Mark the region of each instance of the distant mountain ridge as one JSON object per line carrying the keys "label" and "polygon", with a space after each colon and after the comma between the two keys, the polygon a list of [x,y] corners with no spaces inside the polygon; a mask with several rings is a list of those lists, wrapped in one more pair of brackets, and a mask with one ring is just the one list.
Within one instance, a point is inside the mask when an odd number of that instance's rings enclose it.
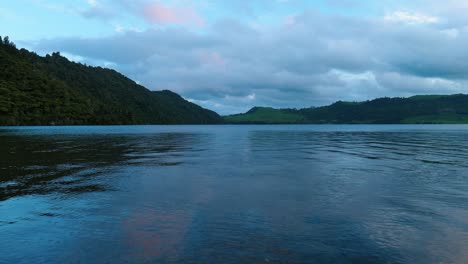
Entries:
{"label": "distant mountain ridge", "polygon": [[405,98],[380,98],[368,101],[360,102],[347,102],[339,101],[328,106],[299,109],[276,109],[268,107],[255,107],[243,114],[224,116],[225,122],[235,124],[468,124],[468,95],[460,94],[454,95],[422,95]]}
{"label": "distant mountain ridge", "polygon": [[328,106],[297,109],[276,109],[269,107],[254,107],[246,113],[221,117],[213,111],[205,109],[184,99],[179,95],[170,91],[151,91],[140,85],[114,70],[88,66],[70,61],[56,52],[43,57],[24,49],[19,49],[7,38],[0,38],[0,126],[12,125],[100,125],[143,124],[218,124],[222,123],[235,124],[410,124],[468,124],[468,95],[461,94],[451,95],[423,95],[406,98],[382,98],[361,102],[347,102],[339,101]]}
{"label": "distant mountain ridge", "polygon": [[70,61],[58,53],[42,57],[25,49],[18,50],[9,38],[0,38],[0,125],[79,125],[134,124],[216,124],[224,122],[218,114],[187,101],[177,94],[170,91],[151,91],[129,79],[116,71],[99,67],[92,67]]}

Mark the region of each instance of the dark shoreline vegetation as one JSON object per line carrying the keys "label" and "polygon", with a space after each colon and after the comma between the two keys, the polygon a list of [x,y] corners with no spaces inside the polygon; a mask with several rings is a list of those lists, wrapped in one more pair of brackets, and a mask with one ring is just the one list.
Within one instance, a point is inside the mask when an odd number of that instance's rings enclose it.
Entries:
{"label": "dark shoreline vegetation", "polygon": [[245,113],[221,117],[213,111],[205,109],[184,99],[179,95],[170,91],[151,91],[140,85],[114,70],[98,67],[93,67],[70,61],[57,52],[42,57],[25,49],[18,49],[8,37],[0,38],[0,126],[43,125],[140,125],[163,124],[468,124],[468,95],[459,94],[453,95],[423,95],[406,98],[383,98],[362,102],[347,102],[339,101],[328,106],[297,109],[276,109],[269,107],[255,107]]}
{"label": "dark shoreline vegetation", "polygon": [[453,95],[422,95],[405,98],[380,98],[368,101],[360,102],[346,102],[340,101],[328,106],[299,109],[276,109],[269,107],[255,107],[243,114],[232,115],[224,117],[226,122],[237,124],[468,124],[468,95],[460,94]]}

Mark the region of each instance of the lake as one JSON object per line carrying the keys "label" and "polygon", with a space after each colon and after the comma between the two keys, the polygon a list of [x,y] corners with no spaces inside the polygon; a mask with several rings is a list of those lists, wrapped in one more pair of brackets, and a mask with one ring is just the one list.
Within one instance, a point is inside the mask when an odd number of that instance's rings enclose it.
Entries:
{"label": "lake", "polygon": [[468,263],[468,125],[303,125],[247,126],[127,126],[63,127],[0,127],[0,263],[420,263]]}

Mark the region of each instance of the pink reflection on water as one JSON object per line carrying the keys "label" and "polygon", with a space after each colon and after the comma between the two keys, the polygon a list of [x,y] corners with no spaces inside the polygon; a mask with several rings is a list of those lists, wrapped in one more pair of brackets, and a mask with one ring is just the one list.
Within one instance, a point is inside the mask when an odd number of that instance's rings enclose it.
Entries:
{"label": "pink reflection on water", "polygon": [[[128,249],[133,258],[144,260],[153,260],[156,258],[169,256],[176,259],[183,248],[186,237],[190,229],[198,208],[204,208],[213,200],[215,195],[213,187],[206,178],[201,177],[196,184],[184,184],[185,190],[182,192],[186,199],[179,203],[173,204],[179,208],[170,208],[158,207],[154,205],[149,205],[136,208],[126,217],[122,221],[122,228],[126,243]],[[155,201],[160,200],[155,204],[164,204],[164,201],[171,201],[173,197],[168,197],[162,200],[160,197],[156,196],[154,190],[148,190],[144,192],[146,198],[154,196]],[[140,190],[146,190],[143,186]]]}
{"label": "pink reflection on water", "polygon": [[164,255],[176,256],[177,252],[181,245],[187,231],[188,225],[190,221],[189,213],[182,211],[160,212],[150,208],[141,208],[132,214],[123,221],[123,229],[127,237],[128,246],[134,255],[139,258],[152,258]]}

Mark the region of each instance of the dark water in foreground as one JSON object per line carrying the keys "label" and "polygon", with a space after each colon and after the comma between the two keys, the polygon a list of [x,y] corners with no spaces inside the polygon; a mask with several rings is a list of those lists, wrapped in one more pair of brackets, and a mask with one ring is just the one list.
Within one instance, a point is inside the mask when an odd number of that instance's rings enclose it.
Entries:
{"label": "dark water in foreground", "polygon": [[0,128],[0,263],[240,263],[468,263],[468,126],[138,126],[134,127],[86,127]]}

